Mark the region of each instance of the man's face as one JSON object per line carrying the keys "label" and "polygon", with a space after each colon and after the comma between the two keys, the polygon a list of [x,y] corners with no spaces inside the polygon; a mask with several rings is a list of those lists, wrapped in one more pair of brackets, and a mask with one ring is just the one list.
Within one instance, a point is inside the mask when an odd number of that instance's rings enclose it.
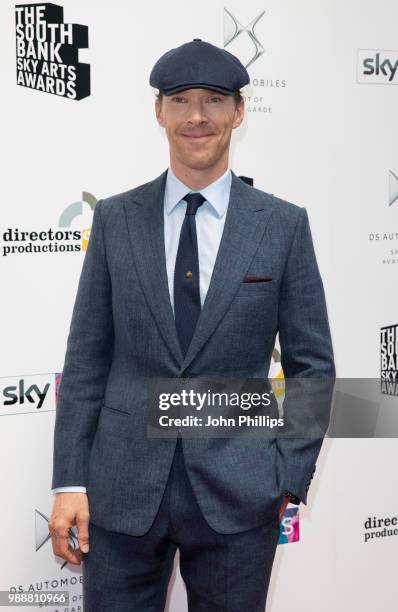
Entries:
{"label": "man's face", "polygon": [[207,169],[223,158],[228,159],[228,153],[232,130],[241,124],[244,114],[244,102],[236,106],[234,96],[226,95],[206,89],[193,88],[182,91],[169,96],[164,95],[161,103],[156,99],[155,104],[155,110],[158,123],[165,129],[169,142],[171,159],[177,159],[179,163],[194,169]]}

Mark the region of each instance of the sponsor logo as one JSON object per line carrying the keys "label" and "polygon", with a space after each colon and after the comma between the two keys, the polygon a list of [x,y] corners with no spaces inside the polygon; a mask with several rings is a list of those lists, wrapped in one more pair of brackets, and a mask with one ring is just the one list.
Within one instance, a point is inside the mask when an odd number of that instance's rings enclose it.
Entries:
{"label": "sponsor logo", "polygon": [[87,250],[91,228],[72,228],[76,221],[85,217],[86,212],[92,216],[97,200],[91,193],[83,191],[82,200],[71,203],[63,210],[59,218],[57,228],[52,228],[32,230],[27,230],[16,227],[9,227],[3,230],[0,236],[0,245],[2,257],[7,257],[15,255],[46,253],[83,252]]}
{"label": "sponsor logo", "polygon": [[372,246],[373,252],[376,252],[380,262],[384,265],[392,265],[398,263],[398,232],[391,229],[394,222],[391,215],[395,214],[393,211],[398,200],[398,174],[390,169],[388,172],[388,193],[386,193],[385,206],[384,210],[380,212],[379,216],[383,216],[385,221],[385,228],[380,228],[380,230],[372,231],[368,233],[368,239]]}
{"label": "sponsor logo", "polygon": [[49,373],[51,374],[27,375],[13,377],[0,378],[0,395],[1,399],[0,410],[0,416],[53,411],[56,407],[58,392],[58,388],[62,374],[58,373]]}
{"label": "sponsor logo", "polygon": [[265,50],[256,33],[255,28],[260,19],[264,16],[265,11],[263,11],[253,19],[245,26],[240,23],[239,21],[228,9],[224,8],[224,46],[225,48],[243,34],[245,33],[251,43],[252,49],[252,55],[248,62],[245,65],[246,68],[252,64],[263,54]]}
{"label": "sponsor logo", "polygon": [[364,524],[364,543],[382,539],[386,537],[397,536],[398,534],[398,516],[382,518],[378,518],[375,516],[367,518]]}
{"label": "sponsor logo", "polygon": [[[245,100],[245,109],[247,113],[254,114],[259,117],[269,116],[273,111],[273,103],[287,86],[287,80],[269,72],[275,69],[275,59],[272,55],[272,51],[266,50],[262,40],[263,35],[258,33],[258,29],[264,25],[264,10],[254,16],[246,15],[244,21],[231,12],[227,7],[223,9],[223,30],[224,48],[239,58],[246,68],[250,69],[250,82],[251,90],[242,94]],[[267,70],[266,74],[252,74],[252,67],[259,70]]]}
{"label": "sponsor logo", "polygon": [[290,507],[286,508],[284,515],[280,524],[280,532],[278,544],[284,544],[296,542],[300,541],[300,530],[299,511],[299,507],[297,506],[295,507]]}
{"label": "sponsor logo", "polygon": [[390,170],[389,173],[389,196],[388,205],[391,206],[397,203],[398,199],[398,174]]}
{"label": "sponsor logo", "polygon": [[377,50],[359,49],[357,53],[357,82],[363,84],[375,84],[394,85],[398,84],[398,51],[386,50]]}

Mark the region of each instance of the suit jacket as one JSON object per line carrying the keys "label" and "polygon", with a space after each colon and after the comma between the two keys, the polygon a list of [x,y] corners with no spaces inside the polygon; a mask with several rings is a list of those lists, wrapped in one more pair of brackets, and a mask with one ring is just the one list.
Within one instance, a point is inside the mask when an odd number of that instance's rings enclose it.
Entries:
{"label": "suit jacket", "polygon": [[[206,377],[267,378],[277,331],[280,339],[282,366],[286,377],[335,377],[335,368],[323,286],[315,256],[306,210],[246,184],[232,172],[230,199],[223,233],[208,291],[190,346],[184,358],[181,353],[168,292],[164,245],[163,206],[167,170],[154,180],[125,192],[100,200],[95,207],[90,239],[79,282],[67,343],[63,374],[59,389],[55,426],[52,487],[86,485],[92,522],[113,531],[140,536],[150,528],[162,498],[177,440],[146,438],[147,377]],[[201,509],[211,527],[221,533],[235,533],[274,520],[282,502],[285,487],[300,497],[304,504],[322,439],[277,439],[241,438],[183,439],[183,450],[189,478]],[[245,276],[271,276],[267,282],[242,282]]]}

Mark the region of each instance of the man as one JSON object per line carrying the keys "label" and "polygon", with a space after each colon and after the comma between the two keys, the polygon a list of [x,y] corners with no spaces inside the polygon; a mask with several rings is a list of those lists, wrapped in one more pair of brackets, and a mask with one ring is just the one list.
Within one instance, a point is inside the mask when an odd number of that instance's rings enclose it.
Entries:
{"label": "man", "polygon": [[[267,374],[278,330],[285,377],[335,377],[333,354],[322,282],[314,253],[307,213],[304,209],[245,184],[228,166],[231,135],[244,119],[244,103],[238,90],[249,82],[248,72],[234,55],[197,38],[161,56],[151,72],[150,84],[160,90],[154,107],[159,125],[165,129],[170,148],[170,167],[153,181],[96,203],[90,240],[81,275],[69,335],[55,423],[53,484],[55,499],[50,525],[54,552],[72,564],[83,560],[83,589],[85,612],[163,611],[175,552],[179,548],[181,573],[186,585],[190,612],[243,610],[263,612],[279,531],[279,523],[289,500],[304,503],[321,444],[319,440],[259,438],[185,439],[155,439],[146,436],[147,381],[151,378],[187,379],[191,377],[264,378]],[[77,526],[80,551],[67,546],[71,525]]]}

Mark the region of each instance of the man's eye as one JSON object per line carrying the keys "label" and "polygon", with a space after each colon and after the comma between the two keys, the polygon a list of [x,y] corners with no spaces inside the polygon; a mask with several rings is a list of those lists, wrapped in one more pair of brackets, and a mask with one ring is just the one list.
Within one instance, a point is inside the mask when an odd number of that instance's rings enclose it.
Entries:
{"label": "man's eye", "polygon": [[[187,102],[186,98],[185,98],[182,96],[173,96],[172,99],[173,102],[182,103],[183,103]],[[209,98],[208,97],[208,101],[218,103],[222,102],[223,100],[221,97],[217,96],[213,96]]]}

